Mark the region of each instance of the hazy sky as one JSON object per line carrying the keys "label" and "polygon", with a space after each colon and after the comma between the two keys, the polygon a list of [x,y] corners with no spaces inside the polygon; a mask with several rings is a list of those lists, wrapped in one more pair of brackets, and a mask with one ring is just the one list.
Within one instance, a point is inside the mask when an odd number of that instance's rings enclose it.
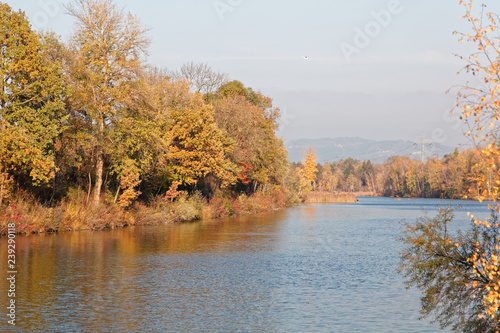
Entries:
{"label": "hazy sky", "polygon": [[[175,69],[189,61],[208,63],[213,69],[228,73],[231,79],[236,79],[274,99],[274,104],[282,109],[283,117],[279,134],[285,139],[355,136],[379,140],[390,139],[421,140],[423,131],[427,138],[452,147],[465,141],[462,136],[460,121],[448,113],[454,105],[456,92],[445,94],[447,90],[466,78],[456,74],[464,65],[454,54],[468,55],[474,50],[473,45],[459,44],[452,31],[470,32],[468,22],[461,18],[464,12],[457,0],[322,0],[162,0],[115,0],[118,4],[139,17],[151,30],[152,43],[148,61],[153,65]],[[63,6],[68,1],[48,0],[14,0],[8,2],[11,7],[24,9],[36,29],[53,30],[67,39],[72,29],[72,23]],[[500,13],[500,0],[487,0],[488,11]]]}

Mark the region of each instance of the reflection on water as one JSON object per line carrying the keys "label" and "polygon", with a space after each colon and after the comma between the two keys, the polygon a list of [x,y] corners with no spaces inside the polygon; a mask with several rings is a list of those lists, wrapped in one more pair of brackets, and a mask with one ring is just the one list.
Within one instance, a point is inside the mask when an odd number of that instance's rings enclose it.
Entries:
{"label": "reflection on water", "polygon": [[[405,290],[400,277],[394,273],[397,267],[400,245],[395,239],[401,231],[399,221],[403,218],[412,219],[421,215],[420,206],[431,209],[440,201],[404,200],[399,202],[383,198],[362,198],[358,204],[325,204],[305,205],[277,212],[221,220],[150,227],[135,227],[105,232],[75,232],[52,235],[17,237],[17,280],[18,330],[65,331],[180,331],[184,332],[209,330],[287,332],[291,331],[388,332],[435,332],[439,328],[426,321],[418,321],[419,293]],[[6,264],[6,238],[0,241],[0,259]],[[462,211],[478,209],[477,203],[467,202]],[[8,304],[6,292],[0,294],[0,304]],[[6,280],[1,278],[0,290],[8,290]],[[5,319],[0,325],[0,330],[6,327]]]}

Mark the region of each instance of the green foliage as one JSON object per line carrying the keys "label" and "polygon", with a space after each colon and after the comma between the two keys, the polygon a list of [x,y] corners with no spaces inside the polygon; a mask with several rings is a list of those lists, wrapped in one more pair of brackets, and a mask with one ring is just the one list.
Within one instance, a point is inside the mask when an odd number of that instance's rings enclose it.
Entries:
{"label": "green foliage", "polygon": [[125,14],[117,5],[108,0],[99,1],[87,0],[77,0],[68,7],[69,12],[76,20],[77,29],[72,37],[71,54],[69,61],[68,73],[72,88],[70,102],[75,118],[85,119],[86,128],[92,140],[92,153],[96,158],[95,168],[94,205],[98,204],[103,183],[104,167],[105,159],[109,158],[110,153],[109,146],[110,134],[115,124],[115,120],[120,117],[123,103],[131,93],[132,85],[142,68],[141,56],[145,53],[150,41],[146,36],[146,30],[134,16]]}
{"label": "green foliage", "polygon": [[[60,61],[54,58],[49,47],[49,37],[42,38],[33,31],[24,13],[14,11],[6,4],[0,3],[0,70],[0,175],[4,170],[9,175],[14,176],[24,188],[37,187],[49,184],[55,175],[54,152],[54,141],[60,132],[65,113],[63,100],[65,89]],[[1,181],[0,188],[5,186],[5,181]],[[0,205],[3,194],[0,189]]]}
{"label": "green foliage", "polygon": [[[224,98],[237,96],[241,96],[246,100],[253,105],[258,107],[265,108],[269,107],[269,100],[267,99],[259,93],[255,92],[252,88],[244,86],[242,82],[235,80],[229,82],[222,85],[215,94],[215,98]],[[210,94],[206,97],[210,100]]]}

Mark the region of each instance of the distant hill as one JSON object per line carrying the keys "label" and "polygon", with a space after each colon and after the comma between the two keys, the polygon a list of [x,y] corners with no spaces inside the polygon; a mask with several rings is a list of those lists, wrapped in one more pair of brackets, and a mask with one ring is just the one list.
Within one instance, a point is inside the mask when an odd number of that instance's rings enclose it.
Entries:
{"label": "distant hill", "polygon": [[[341,137],[337,138],[307,139],[290,140],[284,143],[289,153],[289,161],[296,162],[302,161],[306,151],[309,147],[313,147],[316,151],[317,159],[319,163],[340,161],[341,159],[350,157],[362,161],[369,160],[374,163],[382,163],[388,158],[392,156],[408,156],[415,159],[421,159],[421,143],[417,143],[403,140],[389,140],[379,141],[359,138],[359,137]],[[441,157],[454,151],[455,147],[448,147],[438,143],[427,142],[426,147],[427,157]]]}

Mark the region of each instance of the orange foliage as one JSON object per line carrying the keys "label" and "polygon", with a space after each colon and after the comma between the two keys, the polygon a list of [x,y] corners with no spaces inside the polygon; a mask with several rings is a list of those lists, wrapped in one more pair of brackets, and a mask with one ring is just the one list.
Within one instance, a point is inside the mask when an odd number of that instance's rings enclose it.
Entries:
{"label": "orange foliage", "polygon": [[[482,158],[486,163],[493,178],[492,185],[483,190],[481,200],[488,196],[497,197],[500,192],[500,172],[498,168],[500,155],[498,131],[500,124],[500,38],[496,32],[500,25],[498,15],[485,11],[487,6],[483,5],[479,17],[474,17],[472,0],[466,1],[461,0],[458,2],[466,8],[464,17],[472,26],[472,34],[459,34],[461,44],[465,41],[476,44],[478,51],[467,57],[460,57],[466,61],[465,71],[480,80],[481,85],[477,87],[465,86],[459,91],[457,105],[461,113],[461,117],[469,126],[469,130],[466,134],[473,140]],[[500,282],[498,260],[500,253],[500,244],[495,245],[492,251],[486,253],[480,243],[469,260],[473,265],[478,281],[486,281],[479,284],[476,280],[472,286],[477,291],[486,289],[486,293],[482,300],[486,310],[479,317],[498,318],[500,305]],[[476,224],[482,224],[486,228],[495,227],[487,221],[476,221]],[[493,209],[500,213],[500,207],[498,203]],[[486,182],[487,178],[480,181]],[[496,239],[497,244],[500,239]]]}

